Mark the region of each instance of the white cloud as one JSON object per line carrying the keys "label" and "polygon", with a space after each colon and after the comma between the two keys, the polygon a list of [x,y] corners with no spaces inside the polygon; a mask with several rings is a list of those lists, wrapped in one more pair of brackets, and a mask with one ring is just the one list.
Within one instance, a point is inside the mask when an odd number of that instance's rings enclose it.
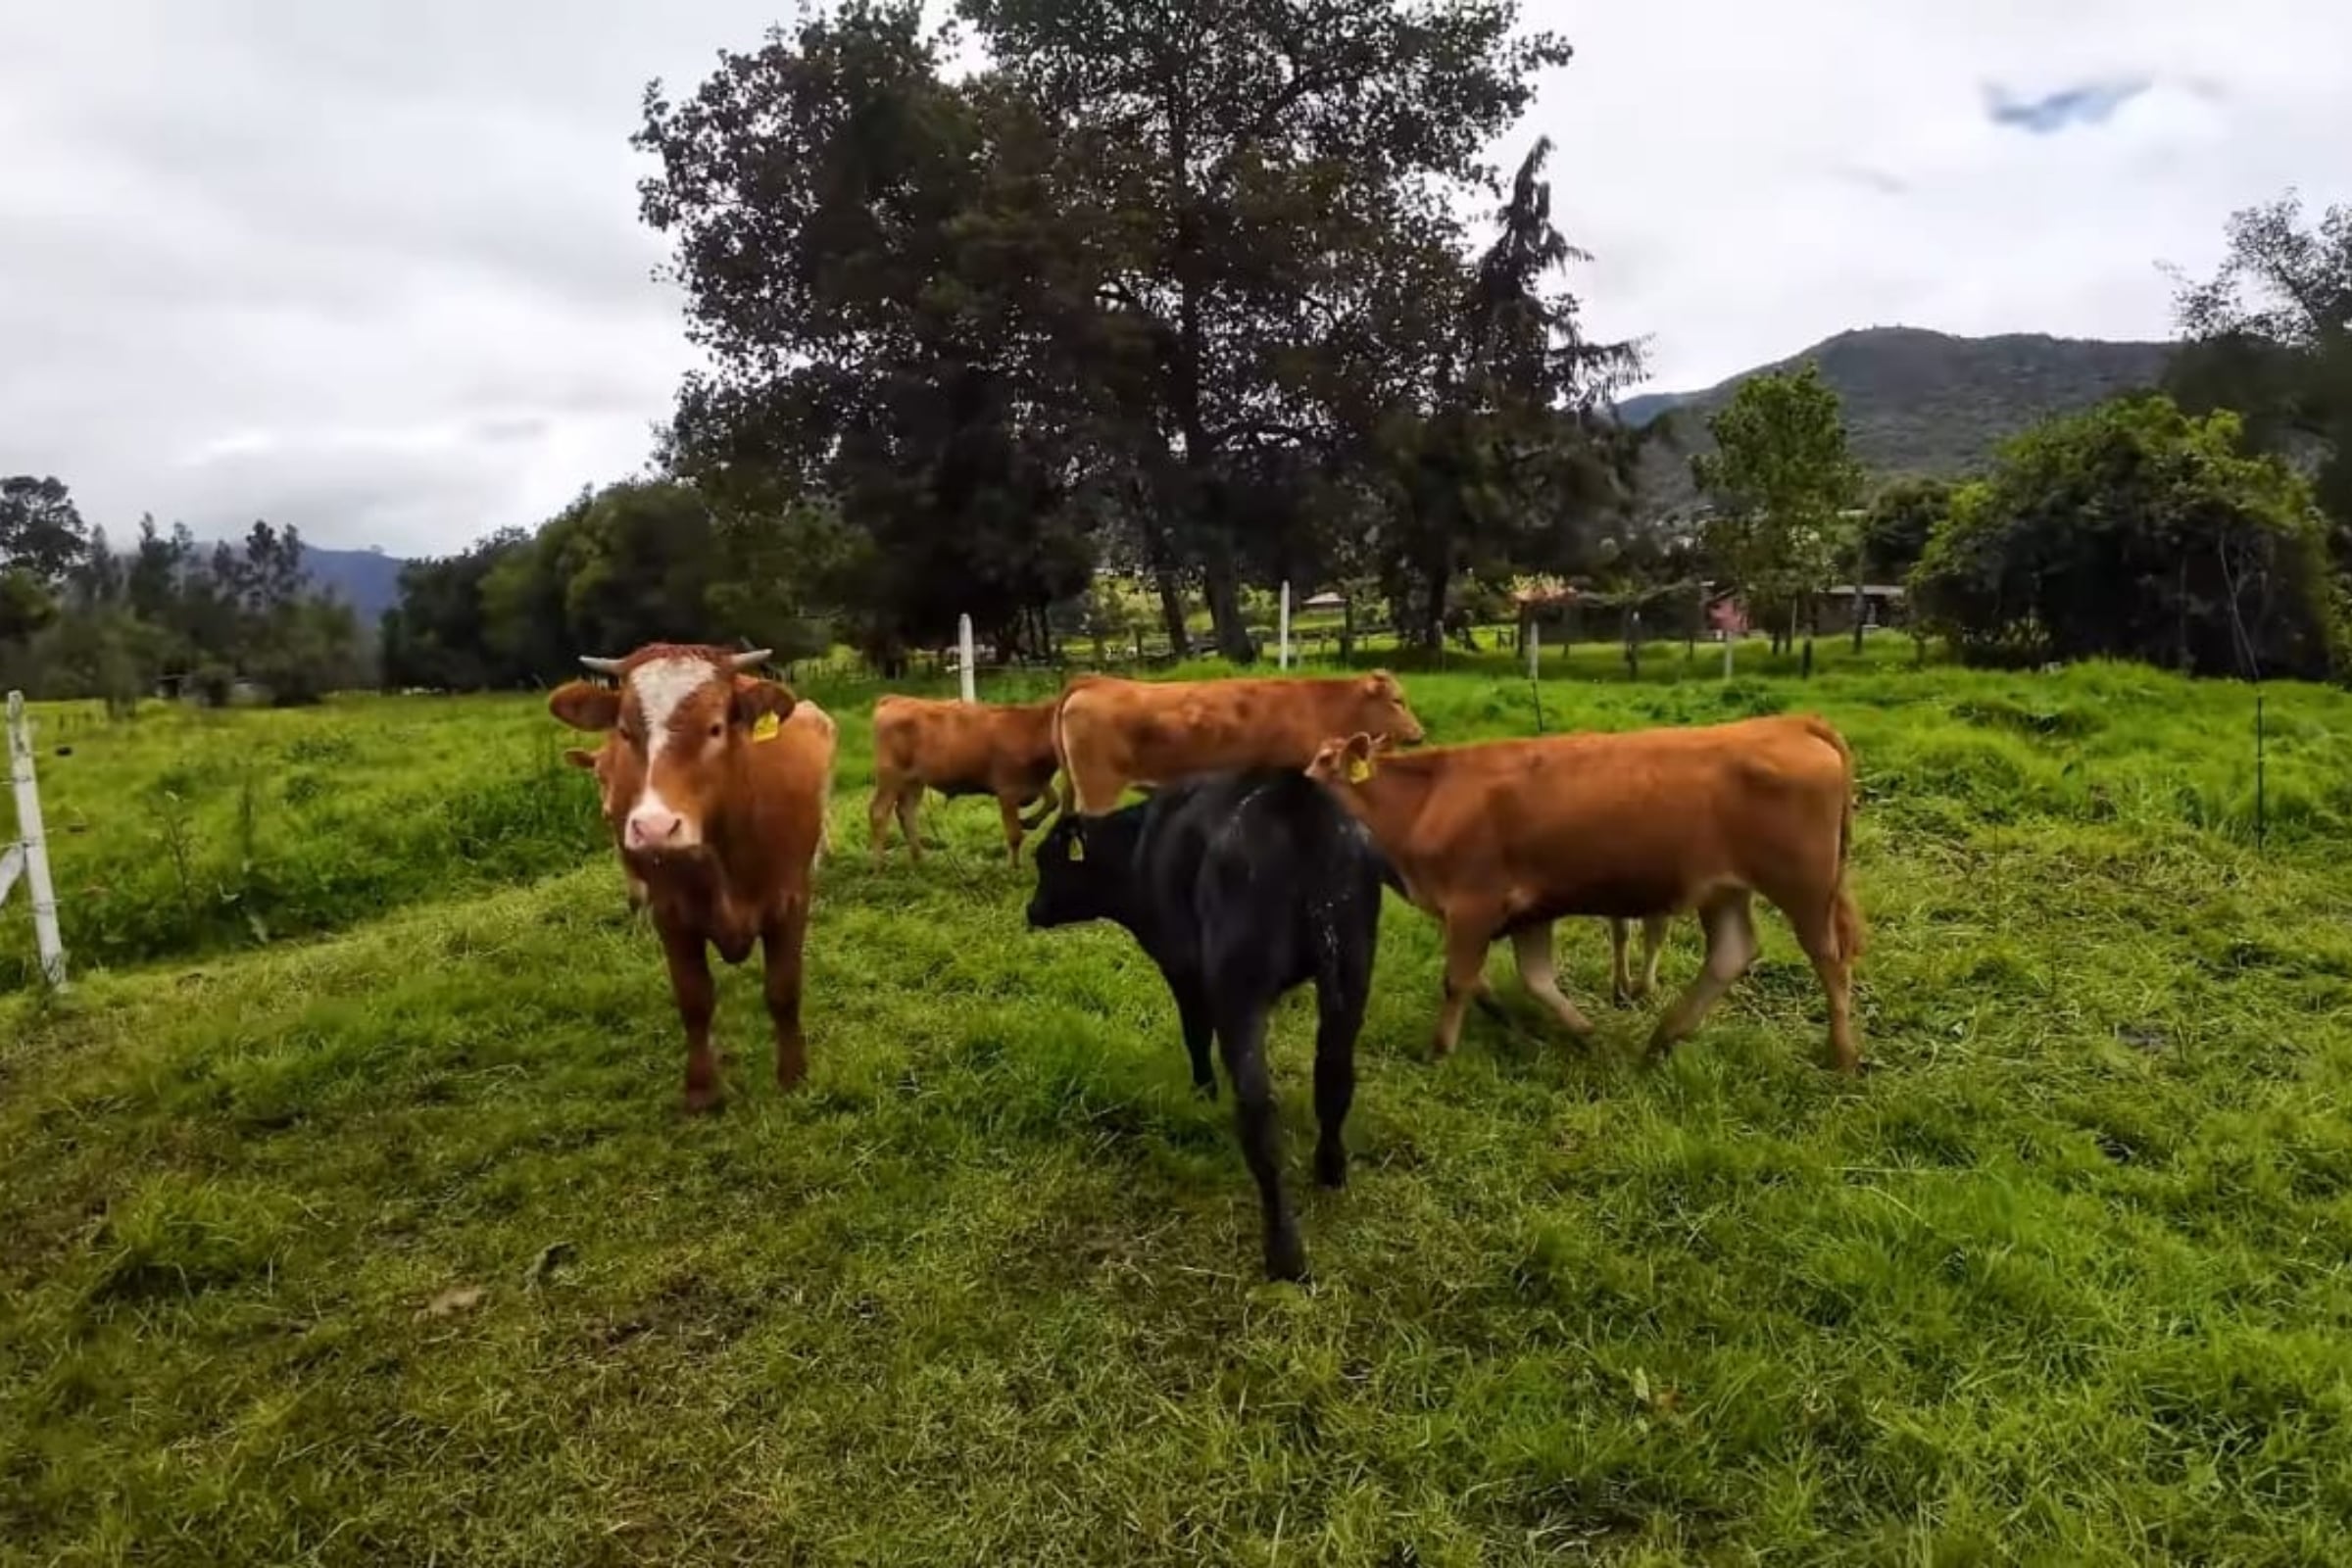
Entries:
{"label": "white cloud", "polygon": [[[1800,0],[1761,12],[1746,0],[1690,0],[1670,9],[1534,0],[1528,20],[1574,42],[1578,58],[1548,81],[1512,152],[1539,130],[1554,137],[1555,215],[1597,261],[1575,280],[1596,333],[1652,333],[1653,387],[1697,388],[1852,326],[1900,323],[1973,334],[2016,330],[2121,339],[2170,336],[2172,285],[2156,265],[2170,260],[2202,276],[2219,261],[2228,214],[2299,184],[2310,207],[2352,197],[2339,149],[2352,145],[2352,10],[2324,0],[2247,0],[2219,8],[2196,0],[1977,0],[1937,7],[1911,0]],[[2103,120],[2042,134],[1995,123],[1986,111],[1988,87],[2030,101],[2076,86],[2145,79],[2148,85]]]}
{"label": "white cloud", "polygon": [[[318,543],[438,550],[549,514],[582,486],[635,470],[691,357],[672,292],[649,281],[662,245],[637,220],[631,132],[648,76],[690,87],[722,47],[747,48],[789,10],[766,0],[683,0],[663,8],[598,0],[355,0],[332,6],[290,1],[90,0],[0,10],[0,469],[59,473],[95,519],[123,530],[144,511],[231,535],[257,514],[295,524]],[[2157,260],[2209,270],[2229,212],[2299,182],[2314,205],[2345,197],[2340,149],[2352,145],[2352,13],[2328,0],[1979,0],[1935,8],[1916,0],[1691,0],[1670,9],[1531,0],[1529,23],[1559,29],[1579,50],[1495,156],[1507,164],[1538,130],[1553,135],[1556,210],[1598,261],[1574,278],[1597,331],[1653,333],[1656,385],[1698,386],[1850,326],[1898,321],[1956,330],[2151,337],[2168,331],[2170,291]],[[1987,118],[1988,86],[2029,102],[2075,85],[2148,79],[2104,122],[2034,136]]]}

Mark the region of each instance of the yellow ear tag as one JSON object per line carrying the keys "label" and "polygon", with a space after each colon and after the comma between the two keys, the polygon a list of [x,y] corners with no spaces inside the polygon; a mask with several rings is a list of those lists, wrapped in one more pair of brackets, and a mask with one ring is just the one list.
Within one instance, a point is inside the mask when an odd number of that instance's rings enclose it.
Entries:
{"label": "yellow ear tag", "polygon": [[751,731],[752,739],[756,742],[763,742],[771,740],[779,733],[781,725],[777,716],[772,712],[764,712],[754,724]]}
{"label": "yellow ear tag", "polygon": [[1084,858],[1084,845],[1083,840],[1073,838],[1070,844],[1068,859],[1073,862],[1082,861]]}
{"label": "yellow ear tag", "polygon": [[1374,769],[1369,758],[1351,758],[1348,762],[1348,777],[1350,782],[1358,784],[1363,783],[1373,776]]}

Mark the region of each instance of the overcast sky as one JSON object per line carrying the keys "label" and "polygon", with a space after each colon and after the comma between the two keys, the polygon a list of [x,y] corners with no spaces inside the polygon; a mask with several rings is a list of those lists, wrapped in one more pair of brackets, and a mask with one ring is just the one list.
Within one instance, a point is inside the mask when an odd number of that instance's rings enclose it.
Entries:
{"label": "overcast sky", "polygon": [[[637,470],[689,358],[673,294],[648,278],[662,249],[637,220],[630,134],[647,77],[690,88],[720,47],[748,47],[790,10],[778,0],[80,0],[0,7],[0,472],[56,473],[121,538],[144,510],[211,534],[239,532],[255,515],[297,524],[313,542],[411,554],[453,549],[498,526],[535,523],[580,488]],[[1686,0],[1672,7],[1531,0],[1527,16],[1578,47],[1496,157],[1511,160],[1539,130],[1554,137],[1555,216],[1598,260],[1575,278],[1595,331],[1651,334],[1655,387],[1699,387],[1850,326],[1889,324],[2113,337],[2167,336],[2171,290],[2157,260],[2210,271],[2229,212],[2299,184],[2311,208],[2352,196],[2352,5],[2340,0]]]}

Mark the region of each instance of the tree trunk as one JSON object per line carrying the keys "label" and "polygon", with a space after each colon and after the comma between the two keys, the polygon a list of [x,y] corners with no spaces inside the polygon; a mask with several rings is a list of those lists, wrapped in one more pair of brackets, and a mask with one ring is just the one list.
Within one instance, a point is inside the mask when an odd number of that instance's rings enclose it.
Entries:
{"label": "tree trunk", "polygon": [[1434,653],[1443,647],[1445,607],[1451,574],[1450,548],[1441,543],[1422,563],[1426,600],[1417,629],[1421,645]]}
{"label": "tree trunk", "polygon": [[1177,335],[1170,389],[1184,447],[1185,501],[1195,512],[1195,534],[1215,645],[1222,656],[1235,662],[1248,663],[1254,657],[1241,613],[1238,573],[1221,508],[1201,504],[1213,495],[1215,453],[1202,404],[1206,338],[1202,322],[1201,297],[1208,287],[1201,274],[1200,223],[1194,205],[1191,136],[1192,108],[1181,77],[1171,85],[1166,105],[1169,122],[1168,167],[1172,175],[1173,273],[1177,288]]}
{"label": "tree trunk", "polygon": [[1350,591],[1344,591],[1343,608],[1343,622],[1339,638],[1341,662],[1345,665],[1349,664],[1353,658],[1355,630],[1354,610],[1355,595]]}
{"label": "tree trunk", "polygon": [[1165,629],[1169,638],[1172,654],[1179,660],[1191,658],[1191,646],[1185,619],[1185,611],[1180,584],[1173,567],[1162,564],[1154,567],[1153,573]]}
{"label": "tree trunk", "polygon": [[1869,604],[1865,588],[1867,577],[1867,556],[1858,546],[1854,569],[1854,581],[1852,650],[1857,655],[1863,653],[1866,621]]}
{"label": "tree trunk", "polygon": [[1203,548],[1203,585],[1211,619],[1212,633],[1219,654],[1230,662],[1246,664],[1254,662],[1255,649],[1244,617],[1239,582],[1229,548],[1220,531],[1212,526]]}

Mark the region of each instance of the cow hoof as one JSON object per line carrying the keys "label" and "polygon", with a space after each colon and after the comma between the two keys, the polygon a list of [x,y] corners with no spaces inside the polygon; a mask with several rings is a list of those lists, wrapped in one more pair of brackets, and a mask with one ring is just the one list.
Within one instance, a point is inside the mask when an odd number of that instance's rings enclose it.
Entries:
{"label": "cow hoof", "polygon": [[1208,1102],[1215,1102],[1220,1094],[1214,1078],[1197,1081],[1193,1084],[1193,1092],[1196,1099]]}
{"label": "cow hoof", "polygon": [[683,1105],[687,1114],[698,1116],[713,1113],[720,1107],[722,1098],[719,1089],[713,1087],[698,1089],[689,1087],[683,1098]]}
{"label": "cow hoof", "polygon": [[1264,1271],[1269,1281],[1304,1284],[1311,1280],[1302,1246],[1296,1238],[1283,1243],[1269,1245]]}
{"label": "cow hoof", "polygon": [[1344,1152],[1329,1152],[1318,1150],[1316,1156],[1316,1178],[1319,1184],[1328,1189],[1344,1189],[1347,1184],[1347,1158]]}

